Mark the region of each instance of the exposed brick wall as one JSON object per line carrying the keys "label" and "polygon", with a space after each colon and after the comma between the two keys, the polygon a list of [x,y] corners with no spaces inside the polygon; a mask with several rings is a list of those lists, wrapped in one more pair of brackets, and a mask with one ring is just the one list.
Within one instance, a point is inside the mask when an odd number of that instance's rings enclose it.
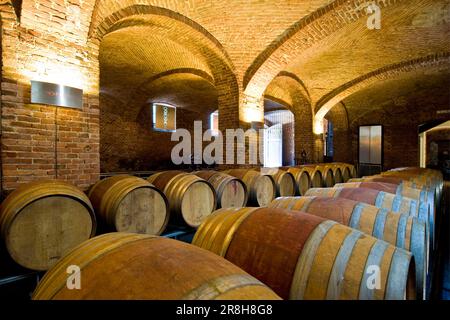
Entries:
{"label": "exposed brick wall", "polygon": [[385,170],[397,167],[406,166],[419,166],[419,153],[418,126],[431,120],[440,119],[449,119],[450,117],[444,114],[440,115],[436,113],[437,110],[448,109],[450,101],[450,92],[441,88],[427,88],[411,93],[407,96],[400,96],[393,100],[390,99],[383,102],[382,106],[374,105],[373,111],[358,115],[357,111],[351,112],[356,119],[351,122],[352,144],[352,153],[354,162],[358,162],[358,129],[360,125],[370,125],[379,124],[383,125],[384,137],[384,168]]}
{"label": "exposed brick wall", "polygon": [[[3,171],[2,190],[7,192],[28,181],[41,179],[56,178],[70,181],[85,189],[98,179],[99,167],[99,105],[97,92],[98,80],[95,75],[89,75],[88,50],[80,45],[83,37],[83,30],[87,31],[87,24],[76,25],[65,16],[75,7],[85,9],[89,2],[55,5],[48,3],[41,3],[45,16],[32,15],[34,20],[28,19],[31,8],[28,2],[24,3],[20,27],[11,6],[7,4],[1,5],[2,23],[2,155],[2,167]],[[54,81],[58,77],[62,79],[67,76],[64,84],[76,86],[83,84],[84,93],[82,110],[77,110],[30,104],[30,80]]]}
{"label": "exposed brick wall", "polygon": [[351,134],[349,130],[349,123],[347,111],[344,105],[340,103],[333,108],[328,113],[325,118],[333,123],[333,144],[334,148],[333,161],[338,162],[344,162],[348,163],[352,162],[351,149],[351,145],[349,142],[351,138]]}
{"label": "exposed brick wall", "polygon": [[[171,159],[171,154],[172,148],[179,142],[175,141],[171,141],[171,133],[155,131],[152,128],[152,108],[150,104],[147,104],[142,107],[137,117],[131,118],[111,111],[117,110],[117,100],[113,100],[101,95],[101,113],[100,146],[101,172],[108,172],[133,171],[144,171],[170,168],[174,166]],[[193,140],[194,134],[193,129],[194,121],[202,121],[203,131],[209,128],[209,114],[204,115],[179,108],[177,110],[177,128],[181,128],[189,130]]]}

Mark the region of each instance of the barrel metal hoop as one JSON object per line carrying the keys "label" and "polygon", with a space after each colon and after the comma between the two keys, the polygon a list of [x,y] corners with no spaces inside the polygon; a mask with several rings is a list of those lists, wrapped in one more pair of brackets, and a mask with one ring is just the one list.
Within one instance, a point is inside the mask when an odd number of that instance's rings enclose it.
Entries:
{"label": "barrel metal hoop", "polygon": [[369,266],[380,266],[381,268],[381,263],[385,252],[389,245],[389,244],[383,241],[376,241],[372,248],[371,247],[370,253],[365,265],[364,272],[362,280],[360,284],[359,297],[360,300],[373,300],[374,296],[375,290],[383,290],[383,288],[378,289],[374,288],[369,288],[368,283],[368,279],[372,274],[368,272]]}
{"label": "barrel metal hoop", "polygon": [[383,239],[384,231],[385,226],[386,222],[387,215],[389,211],[388,210],[383,208],[384,209],[379,210],[376,218],[374,226],[373,235],[374,237],[379,239]]}
{"label": "barrel metal hoop", "polygon": [[344,276],[348,262],[352,254],[355,245],[359,239],[363,234],[361,231],[353,230],[345,239],[342,243],[334,262],[329,278],[327,289],[327,293],[326,300],[335,300],[339,299],[340,293],[345,279]]}
{"label": "barrel metal hoop", "polygon": [[349,227],[357,229],[359,228],[359,224],[362,212],[366,206],[366,204],[362,203],[358,203],[354,208],[352,212],[352,215],[350,219]]}
{"label": "barrel metal hoop", "polygon": [[382,208],[384,200],[385,195],[386,193],[382,191],[380,191],[377,196],[375,202],[375,206],[379,208]]}

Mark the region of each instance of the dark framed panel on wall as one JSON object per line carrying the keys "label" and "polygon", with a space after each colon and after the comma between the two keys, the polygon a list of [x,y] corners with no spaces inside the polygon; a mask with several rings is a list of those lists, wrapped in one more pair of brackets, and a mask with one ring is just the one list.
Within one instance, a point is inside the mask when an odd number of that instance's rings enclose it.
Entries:
{"label": "dark framed panel on wall", "polygon": [[358,127],[358,171],[361,176],[365,176],[377,174],[383,171],[384,155],[384,126],[377,124],[372,124],[370,125],[362,125]]}

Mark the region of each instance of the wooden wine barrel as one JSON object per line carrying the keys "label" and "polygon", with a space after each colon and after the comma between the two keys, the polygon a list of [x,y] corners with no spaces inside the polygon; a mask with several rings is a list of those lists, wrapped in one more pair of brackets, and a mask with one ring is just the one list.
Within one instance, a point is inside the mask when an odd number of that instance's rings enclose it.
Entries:
{"label": "wooden wine barrel", "polygon": [[400,168],[385,172],[380,175],[385,176],[392,176],[401,177],[419,185],[424,185],[434,189],[436,193],[436,205],[439,210],[439,208],[442,196],[443,180],[443,176],[439,171],[430,169],[422,168],[407,168]]}
{"label": "wooden wine barrel", "polygon": [[298,168],[302,169],[308,172],[310,179],[311,185],[309,186],[315,188],[318,187],[322,187],[323,183],[323,178],[321,173],[315,166],[305,165],[301,165],[303,166],[298,166]]}
{"label": "wooden wine barrel", "polygon": [[350,169],[351,168],[347,165],[338,163],[333,163],[330,165],[338,167],[340,169],[342,177],[342,182],[347,182],[350,178],[351,180],[352,175]]}
{"label": "wooden wine barrel", "polygon": [[335,183],[333,172],[333,170],[328,166],[324,166],[318,165],[316,168],[319,170],[322,176],[322,186],[325,187],[333,187]]}
{"label": "wooden wine barrel", "polygon": [[358,174],[355,166],[351,164],[346,164],[350,171],[352,179],[353,178],[359,177],[358,176]]}
{"label": "wooden wine barrel", "polygon": [[[311,299],[315,300],[330,299],[412,299],[416,298],[415,287],[415,274],[412,253],[348,227],[313,215],[274,208],[243,208],[241,209],[222,209],[217,211],[205,221],[194,236],[193,244],[220,255],[257,278],[268,286],[284,299]],[[367,284],[373,269],[379,269],[380,289],[374,290]]]}
{"label": "wooden wine barrel", "polygon": [[270,175],[273,179],[275,183],[276,189],[276,196],[294,196],[296,192],[296,182],[293,174],[287,171],[277,168],[263,168],[261,169],[256,169],[254,170],[264,174]]}
{"label": "wooden wine barrel", "polygon": [[247,188],[243,181],[225,173],[217,171],[207,170],[194,172],[192,173],[209,182],[214,188],[216,192],[217,196],[217,208],[244,207],[248,200],[248,195]]}
{"label": "wooden wine barrel", "polygon": [[303,197],[279,197],[272,202],[268,207],[300,211],[319,216],[323,218],[332,220],[363,232],[364,233],[385,241],[393,245],[411,252],[415,259],[416,279],[418,299],[424,299],[426,296],[426,286],[427,264],[429,254],[428,237],[426,230],[425,224],[416,219],[405,214],[392,213],[385,209],[380,209],[374,206],[364,203],[342,198],[336,198],[309,196]]}
{"label": "wooden wine barrel", "polygon": [[207,216],[211,214],[216,209],[216,194],[212,184],[197,176],[180,171],[173,171],[163,171],[150,176],[147,180],[161,190],[162,190],[168,199],[171,216],[170,222],[174,224],[186,224],[194,228],[199,226]]}
{"label": "wooden wine barrel", "polygon": [[343,178],[342,171],[340,167],[332,164],[324,163],[325,164],[320,164],[319,167],[323,167],[324,169],[329,168],[332,172],[334,184],[343,182]]}
{"label": "wooden wine barrel", "polygon": [[[147,235],[116,232],[102,235],[85,242],[67,255],[45,274],[32,296],[34,300],[130,300],[134,299],[169,300],[258,299],[279,299],[276,294],[259,281],[224,259],[188,244],[175,240]],[[68,289],[66,284],[69,274],[65,271],[70,270],[71,266],[79,266],[81,289]]]}
{"label": "wooden wine barrel", "polygon": [[[372,182],[351,182],[339,184],[335,184],[335,188],[367,188],[385,192],[402,196],[408,198],[416,200],[421,208],[418,210],[424,211],[428,210],[428,205],[426,195],[426,193],[419,190],[406,187],[404,188],[400,186],[393,184],[381,182]],[[428,212],[427,216],[430,217],[430,212]]]}
{"label": "wooden wine barrel", "polygon": [[79,244],[95,234],[96,222],[94,211],[88,197],[76,187],[68,183],[57,180],[48,180],[29,183],[18,188],[10,194],[3,202],[0,209],[0,220],[1,234],[5,242],[6,247],[13,260],[25,268],[43,271],[49,268],[66,253]]}
{"label": "wooden wine barrel", "polygon": [[[373,188],[374,185],[369,185],[365,183],[380,183],[394,185],[397,187],[395,194],[416,200],[419,202],[419,206],[423,206],[425,202],[428,209],[428,216],[430,231],[431,244],[434,248],[435,238],[435,219],[436,215],[435,196],[435,192],[424,186],[420,187],[408,181],[404,180],[400,178],[393,177],[371,176],[367,177],[359,178],[354,178],[349,180],[350,183],[364,183],[365,188]],[[358,186],[363,188],[363,185]]]}
{"label": "wooden wine barrel", "polygon": [[125,175],[118,175],[98,181],[89,191],[88,195],[96,212],[105,222],[110,227],[115,231],[158,235],[162,233],[166,227],[169,219],[169,210],[167,198],[161,191],[147,181],[137,177]]}
{"label": "wooden wine barrel", "polygon": [[294,177],[296,185],[296,194],[299,195],[303,195],[310,188],[311,184],[311,179],[309,174],[308,171],[303,168],[291,167],[283,167],[284,170],[292,174]]}
{"label": "wooden wine barrel", "polygon": [[338,198],[338,197],[367,203],[375,206],[379,208],[384,208],[393,212],[404,213],[417,218],[421,221],[428,222],[428,212],[427,208],[418,206],[418,202],[416,200],[393,194],[367,188],[311,188],[306,194],[306,196],[321,196]]}
{"label": "wooden wine barrel", "polygon": [[224,172],[240,179],[244,182],[247,187],[249,193],[249,197],[248,204],[256,206],[267,206],[276,196],[276,187],[273,178],[269,175],[262,174],[253,170],[247,169],[232,169],[224,171]]}

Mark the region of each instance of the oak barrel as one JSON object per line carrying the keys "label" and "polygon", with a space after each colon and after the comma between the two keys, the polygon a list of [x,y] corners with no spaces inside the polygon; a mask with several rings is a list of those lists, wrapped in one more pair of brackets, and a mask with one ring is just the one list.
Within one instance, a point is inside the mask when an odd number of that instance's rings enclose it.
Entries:
{"label": "oak barrel", "polygon": [[286,209],[290,210],[301,211],[335,221],[361,231],[366,234],[390,243],[393,245],[411,252],[415,259],[417,292],[419,300],[425,298],[427,266],[428,256],[428,241],[425,224],[416,219],[405,214],[392,213],[385,209],[381,209],[365,203],[342,198],[336,198],[309,196],[302,197],[279,197],[272,202],[268,207]]}
{"label": "oak barrel", "polygon": [[352,175],[350,169],[348,165],[337,163],[331,163],[330,165],[337,167],[340,169],[342,177],[342,182],[347,182],[350,178],[351,180]]}
{"label": "oak barrel", "polygon": [[413,183],[406,179],[398,177],[390,176],[383,176],[377,175],[375,176],[371,176],[354,179],[349,180],[349,182],[379,182],[393,184],[397,186],[397,194],[420,201],[420,205],[423,206],[423,203],[426,203],[428,208],[428,214],[430,230],[430,238],[431,236],[433,247],[435,240],[435,223],[437,208],[436,209],[437,198],[435,189],[426,186],[422,184]]}
{"label": "oak barrel", "polygon": [[403,187],[398,185],[384,182],[372,182],[370,181],[366,182],[362,181],[360,182],[351,182],[340,184],[336,184],[334,188],[367,188],[382,191],[389,193],[395,194],[416,200],[419,206],[419,210],[425,211],[428,210],[428,222],[430,226],[430,236],[432,240],[434,235],[432,212],[428,203],[426,192],[420,190],[407,187]]}
{"label": "oak barrel", "polygon": [[247,188],[243,181],[237,178],[222,172],[210,170],[205,170],[192,173],[209,182],[214,188],[216,192],[217,196],[217,208],[244,207],[248,200],[248,195]]}
{"label": "oak barrel", "polygon": [[[224,259],[188,244],[175,240],[147,235],[115,232],[99,236],[83,243],[63,258],[51,269],[44,276],[33,294],[33,300],[129,300],[134,299],[175,300],[250,299],[279,299],[277,295],[259,281]],[[68,289],[66,283],[70,281],[67,271],[72,266],[79,266],[81,289]]]}
{"label": "oak barrel", "polygon": [[296,185],[296,194],[299,195],[303,195],[311,186],[311,180],[310,176],[308,172],[305,168],[289,167],[285,167],[281,169],[283,169],[292,174],[294,177]]}
{"label": "oak barrel", "polygon": [[296,182],[293,174],[285,170],[277,168],[262,168],[260,169],[256,169],[254,170],[264,174],[270,175],[273,179],[275,183],[276,189],[276,196],[294,196],[296,193]]}
{"label": "oak barrel", "polygon": [[161,190],[162,190],[168,199],[170,211],[170,223],[177,224],[187,225],[195,228],[199,226],[207,216],[211,214],[216,209],[216,194],[212,185],[205,180],[197,176],[180,171],[173,170],[160,172],[150,176],[147,180]]}
{"label": "oak barrel", "polygon": [[240,179],[244,182],[247,187],[249,194],[248,204],[256,206],[267,206],[276,196],[276,188],[275,183],[273,179],[270,175],[265,174],[249,169],[232,169],[224,171],[224,172]]}
{"label": "oak barrel", "polygon": [[21,186],[11,193],[3,202],[0,209],[0,219],[1,233],[8,251],[15,262],[26,268],[34,270],[46,270],[71,249],[95,234],[96,222],[94,211],[89,198],[78,188],[68,183],[57,180],[48,180],[29,183]]}
{"label": "oak barrel", "polygon": [[322,186],[325,187],[330,187],[334,186],[335,182],[334,174],[332,168],[328,166],[324,165],[317,165],[316,167],[320,172],[322,176]]}
{"label": "oak barrel", "polygon": [[297,167],[305,170],[309,173],[310,177],[310,181],[311,183],[310,187],[316,188],[317,187],[322,187],[323,185],[323,180],[322,173],[314,166],[306,165],[302,165]]}
{"label": "oak barrel", "polygon": [[[193,240],[194,244],[222,256],[266,284],[284,299],[396,299],[415,299],[415,274],[413,258],[410,252],[335,222],[305,213],[273,208],[243,208],[239,209],[222,209],[217,211],[206,220],[197,231]],[[379,289],[374,290],[369,276],[373,273],[373,269],[379,270]]]}
{"label": "oak barrel", "polygon": [[169,218],[169,210],[167,198],[161,191],[144,179],[132,176],[124,175],[117,175],[99,181],[91,187],[88,194],[96,213],[115,231],[158,235],[162,233],[167,225]]}
{"label": "oak barrel", "polygon": [[404,213],[417,218],[421,221],[426,222],[428,221],[428,209],[425,207],[420,207],[417,201],[403,196],[367,188],[311,188],[306,194],[306,196],[321,196],[338,198],[338,197],[367,203],[375,206],[379,208],[384,208],[393,212]]}
{"label": "oak barrel", "polygon": [[342,183],[343,181],[343,177],[341,168],[339,166],[329,163],[322,163],[324,164],[319,164],[318,167],[323,167],[324,169],[328,168],[331,169],[333,177],[334,184],[337,183]]}

